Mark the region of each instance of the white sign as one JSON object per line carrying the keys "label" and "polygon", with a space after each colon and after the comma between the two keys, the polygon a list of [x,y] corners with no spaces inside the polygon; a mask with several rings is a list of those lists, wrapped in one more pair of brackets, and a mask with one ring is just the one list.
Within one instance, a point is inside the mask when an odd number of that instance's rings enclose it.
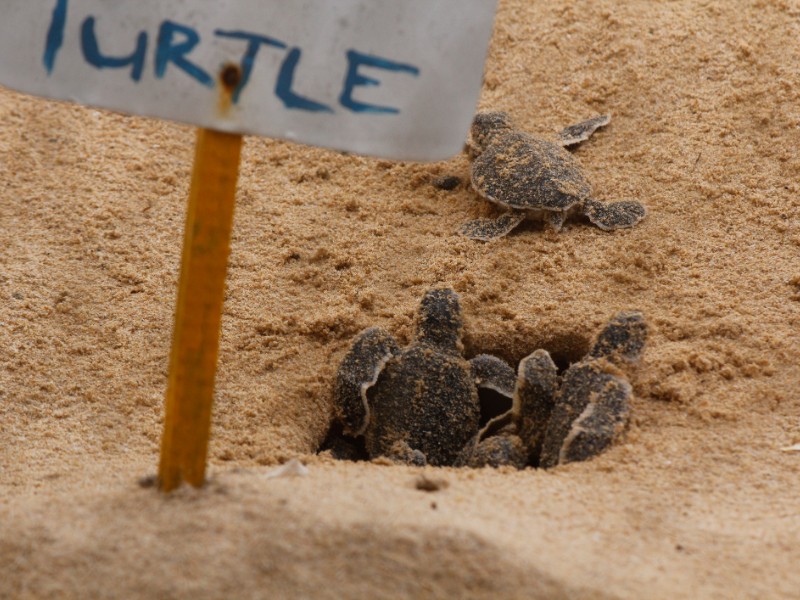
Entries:
{"label": "white sign", "polygon": [[3,0],[0,15],[0,84],[26,92],[121,111],[181,121],[213,129],[276,137],[354,152],[401,159],[430,160],[443,159],[461,150],[476,105],[497,0],[128,0]]}

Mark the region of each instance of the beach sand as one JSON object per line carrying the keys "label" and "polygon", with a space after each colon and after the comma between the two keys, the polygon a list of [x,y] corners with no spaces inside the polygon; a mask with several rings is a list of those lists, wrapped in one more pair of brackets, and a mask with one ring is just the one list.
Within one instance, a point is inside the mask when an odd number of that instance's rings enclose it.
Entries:
{"label": "beach sand", "polygon": [[[507,110],[522,128],[544,137],[595,113],[612,113],[613,122],[576,151],[600,200],[638,199],[649,207],[648,218],[635,228],[607,234],[576,218],[556,235],[533,222],[490,244],[470,241],[456,232],[469,219],[498,213],[469,188],[466,156],[432,164],[396,163],[253,137],[245,140],[230,262],[206,489],[183,488],[167,498],[139,481],[157,471],[173,314],[195,132],[189,127],[0,92],[0,598],[800,598],[800,452],[785,451],[800,440],[800,3],[791,1],[500,1],[480,107]],[[596,329],[617,310],[639,309],[650,323],[650,341],[640,364],[628,372],[635,393],[630,427],[610,450],[593,460],[547,470],[421,468],[340,462],[315,453],[331,425],[333,376],[354,335],[367,326],[384,326],[404,344],[413,336],[415,307],[425,290],[444,284],[458,290],[464,307],[466,356],[492,352],[512,363],[543,346],[566,364],[583,356]],[[267,478],[276,465],[298,456],[310,470],[305,477]],[[431,179],[455,174],[464,182],[453,191],[438,190]],[[436,492],[416,489],[419,476],[446,482]]]}

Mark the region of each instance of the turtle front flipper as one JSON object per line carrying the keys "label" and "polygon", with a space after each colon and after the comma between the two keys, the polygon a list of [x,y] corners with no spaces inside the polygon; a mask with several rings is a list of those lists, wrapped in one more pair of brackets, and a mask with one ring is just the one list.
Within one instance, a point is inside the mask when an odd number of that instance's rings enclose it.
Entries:
{"label": "turtle front flipper", "polygon": [[497,357],[487,354],[482,354],[475,357],[469,361],[476,386],[480,388],[493,390],[510,399],[513,398],[517,375],[511,367],[504,361]]}
{"label": "turtle front flipper", "polygon": [[598,129],[610,123],[611,115],[600,115],[567,127],[562,130],[557,136],[556,143],[564,147],[576,145],[588,139]]}
{"label": "turtle front flipper", "polygon": [[520,362],[512,409],[520,438],[525,442],[529,461],[535,464],[539,460],[542,445],[558,389],[558,373],[557,368],[550,355],[546,350],[538,349]]}
{"label": "turtle front flipper", "polygon": [[583,202],[583,214],[596,226],[605,231],[612,231],[618,229],[632,227],[640,222],[647,214],[646,206],[636,201],[622,201],[606,203],[588,199]]}
{"label": "turtle front flipper", "polygon": [[578,461],[583,461],[593,457],[605,450],[625,427],[628,418],[630,400],[632,393],[630,384],[621,378],[613,377],[598,391],[596,397],[573,422],[558,452],[558,465]]}
{"label": "turtle front flipper", "polygon": [[370,411],[367,399],[367,390],[375,384],[384,366],[389,359],[400,353],[400,348],[392,336],[383,329],[375,327],[364,330],[357,338],[341,362],[337,373],[334,392],[334,401],[337,418],[342,423],[344,434],[356,436],[363,434],[369,422]]}
{"label": "turtle front flipper", "polygon": [[470,221],[462,225],[459,230],[460,233],[471,239],[482,241],[488,241],[502,237],[506,235],[519,225],[525,218],[525,211],[510,211],[494,219],[486,218],[482,218]]}
{"label": "turtle front flipper", "polygon": [[628,407],[632,392],[630,384],[616,374],[615,368],[607,361],[600,359],[575,364],[565,372],[561,388],[555,399],[555,404],[549,420],[542,445],[540,467],[547,468],[568,462],[588,459],[605,449],[624,426],[629,412]]}

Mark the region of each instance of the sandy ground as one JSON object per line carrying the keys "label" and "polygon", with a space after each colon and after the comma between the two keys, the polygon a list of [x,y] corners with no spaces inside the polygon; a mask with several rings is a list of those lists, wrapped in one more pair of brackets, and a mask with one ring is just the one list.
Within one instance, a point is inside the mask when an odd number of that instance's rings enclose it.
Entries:
{"label": "sandy ground", "polygon": [[[432,187],[431,177],[469,173],[465,156],[434,164],[392,163],[261,139],[246,139],[230,266],[207,489],[183,489],[167,499],[137,481],[156,471],[173,311],[194,138],[192,128],[0,93],[0,598],[414,598],[800,598],[800,454],[782,450],[800,442],[800,3],[787,1],[503,1],[497,20],[480,106],[508,110],[525,129],[543,136],[596,113],[612,112],[613,123],[577,151],[601,200],[639,198],[651,211],[636,229],[607,234],[577,220],[555,235],[532,223],[493,243],[473,243],[454,232],[467,219],[496,213],[464,184],[450,193]],[[632,425],[613,449],[592,461],[544,471],[425,469],[341,462],[313,455],[330,426],[332,377],[352,337],[365,326],[381,325],[407,343],[418,299],[427,288],[445,283],[460,292],[465,310],[467,356],[490,351],[512,362],[543,346],[565,363],[582,356],[595,329],[617,309],[643,310],[651,327],[650,342],[640,366],[629,374],[635,390]],[[309,465],[308,477],[266,478],[278,463],[296,455]],[[421,472],[448,485],[433,493],[415,489]]]}

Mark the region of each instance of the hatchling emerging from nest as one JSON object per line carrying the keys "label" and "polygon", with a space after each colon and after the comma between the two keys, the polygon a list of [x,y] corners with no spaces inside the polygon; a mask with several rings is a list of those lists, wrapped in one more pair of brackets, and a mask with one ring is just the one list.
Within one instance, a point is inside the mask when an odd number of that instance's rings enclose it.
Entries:
{"label": "hatchling emerging from nest", "polygon": [[411,344],[403,350],[389,333],[379,328],[369,328],[358,336],[341,362],[337,374],[334,393],[336,414],[345,434],[354,437],[363,436],[368,455],[372,458],[383,456],[399,463],[442,466],[451,465],[479,430],[481,414],[478,387],[491,389],[511,399],[516,381],[514,370],[500,359],[489,355],[480,355],[468,361],[463,357],[461,340],[463,319],[458,295],[452,289],[432,289],[425,294],[419,306],[416,335]]}
{"label": "hatchling emerging from nest", "polygon": [[589,459],[607,448],[627,423],[632,389],[620,367],[637,362],[644,348],[647,336],[646,324],[640,312],[619,312],[603,327],[586,357],[571,366],[559,378],[556,366],[546,350],[539,349],[521,361],[511,410],[489,422],[465,449],[455,464],[475,467],[511,465],[521,468],[529,464],[547,468],[560,464]]}
{"label": "hatchling emerging from nest", "polygon": [[508,115],[503,112],[480,112],[475,116],[471,129],[470,152],[473,156],[471,171],[471,184],[480,196],[510,210],[495,219],[482,218],[465,223],[459,231],[470,238],[485,241],[505,236],[526,218],[538,218],[555,231],[559,231],[567,217],[574,213],[585,215],[592,224],[606,231],[632,227],[646,216],[646,207],[637,201],[602,202],[592,199],[590,185],[578,160],[564,148],[578,144],[588,139],[598,128],[610,123],[610,115],[599,116],[563,129],[554,142],[536,137],[514,128]]}

